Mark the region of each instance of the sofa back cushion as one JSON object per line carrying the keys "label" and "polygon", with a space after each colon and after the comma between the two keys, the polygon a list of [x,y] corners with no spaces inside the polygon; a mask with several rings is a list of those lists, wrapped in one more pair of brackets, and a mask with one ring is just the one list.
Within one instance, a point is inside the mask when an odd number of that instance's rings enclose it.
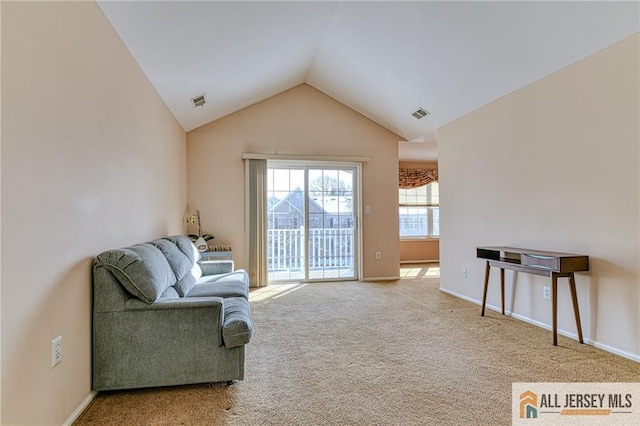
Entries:
{"label": "sofa back cushion", "polygon": [[193,243],[189,238],[182,235],[174,235],[162,239],[173,246],[188,259],[189,263],[188,270],[180,277],[177,276],[177,283],[173,286],[181,298],[185,296],[191,291],[197,280],[202,276],[202,271],[197,262],[200,258],[200,254]]}
{"label": "sofa back cushion", "polygon": [[174,235],[163,238],[173,243],[181,252],[187,256],[192,264],[200,260],[200,254],[192,241],[188,237],[181,235]]}
{"label": "sofa back cushion", "polygon": [[176,277],[166,258],[159,249],[148,243],[144,243],[121,249],[107,251],[98,255],[94,264],[94,268],[104,268],[110,271],[131,294],[147,303],[152,303],[159,299],[166,289],[176,283]]}
{"label": "sofa back cushion", "polygon": [[174,273],[176,280],[180,281],[184,276],[190,272],[193,266],[193,262],[171,241],[164,239],[159,239],[149,242],[149,243],[160,250],[167,260]]}
{"label": "sofa back cushion", "polygon": [[187,274],[172,287],[176,290],[180,297],[185,297],[192,289],[196,283],[196,279],[191,273]]}

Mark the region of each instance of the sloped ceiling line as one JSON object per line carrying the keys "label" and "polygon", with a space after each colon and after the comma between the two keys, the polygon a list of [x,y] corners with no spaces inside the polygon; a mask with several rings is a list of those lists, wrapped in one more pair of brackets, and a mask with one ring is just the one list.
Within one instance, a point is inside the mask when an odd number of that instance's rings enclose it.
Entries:
{"label": "sloped ceiling line", "polygon": [[[403,139],[423,143],[400,143],[401,149],[411,146],[413,156],[404,160],[420,159],[420,152],[435,151],[438,127],[592,54],[640,30],[640,2],[610,2],[379,1],[246,1],[116,1],[99,0],[98,4],[145,74],[186,131],[196,128],[305,82],[397,134]],[[189,99],[201,93],[207,94],[207,105],[194,109]],[[418,121],[411,114],[418,107],[425,107],[432,114]]]}
{"label": "sloped ceiling line", "polygon": [[335,0],[333,10],[321,38],[321,40],[316,49],[309,67],[305,76],[305,82],[309,83],[308,82],[310,74],[316,62],[319,51],[320,52],[323,43],[325,39],[335,17],[336,12],[339,6],[339,2]]}

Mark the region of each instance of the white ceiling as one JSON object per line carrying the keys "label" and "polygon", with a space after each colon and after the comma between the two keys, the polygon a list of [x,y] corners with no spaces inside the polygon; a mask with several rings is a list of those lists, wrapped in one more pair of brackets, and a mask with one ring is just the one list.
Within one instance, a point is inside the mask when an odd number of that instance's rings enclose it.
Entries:
{"label": "white ceiling", "polygon": [[[305,82],[354,109],[409,141],[400,143],[400,160],[433,160],[437,158],[437,128],[475,109],[583,58],[638,31],[640,27],[640,2],[487,2],[319,1],[259,2],[183,1],[98,1],[100,7],[158,92],[186,131],[193,129]],[[204,107],[193,108],[190,99],[204,93],[208,101]],[[432,114],[418,121],[410,115],[420,106]]]}

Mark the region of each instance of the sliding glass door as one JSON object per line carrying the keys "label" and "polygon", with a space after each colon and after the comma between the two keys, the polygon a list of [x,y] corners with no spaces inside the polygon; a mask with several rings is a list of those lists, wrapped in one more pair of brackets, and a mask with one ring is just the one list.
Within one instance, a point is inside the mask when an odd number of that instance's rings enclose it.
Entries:
{"label": "sliding glass door", "polygon": [[355,278],[355,250],[356,216],[354,212],[354,181],[355,169],[319,168],[307,168],[308,188],[308,228],[307,233],[308,259],[308,279],[315,280],[350,279]]}
{"label": "sliding glass door", "polygon": [[323,281],[356,279],[358,268],[358,234],[357,197],[358,167],[353,165],[319,164],[298,164],[270,161],[268,165],[268,233],[267,238],[269,282],[282,281]]}
{"label": "sliding glass door", "polygon": [[278,281],[306,281],[305,230],[305,207],[306,203],[305,180],[305,168],[283,167],[274,167],[268,163],[267,183],[267,265],[269,282]]}

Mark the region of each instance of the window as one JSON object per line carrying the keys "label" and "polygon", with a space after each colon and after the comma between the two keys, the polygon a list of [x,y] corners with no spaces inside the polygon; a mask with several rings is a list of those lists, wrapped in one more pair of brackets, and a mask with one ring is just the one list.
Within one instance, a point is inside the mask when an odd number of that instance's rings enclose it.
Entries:
{"label": "window", "polygon": [[399,189],[399,225],[400,237],[404,239],[419,238],[439,238],[439,189],[438,182],[432,182],[430,184],[411,189]]}

